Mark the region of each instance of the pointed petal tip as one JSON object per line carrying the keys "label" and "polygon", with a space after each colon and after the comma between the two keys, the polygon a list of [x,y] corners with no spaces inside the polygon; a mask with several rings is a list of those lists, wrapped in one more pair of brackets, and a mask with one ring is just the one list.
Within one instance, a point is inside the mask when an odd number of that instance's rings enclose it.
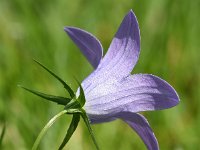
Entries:
{"label": "pointed petal tip", "polygon": [[136,16],[132,9],[128,12],[127,16],[130,16],[131,19],[135,19],[134,18],[137,20]]}
{"label": "pointed petal tip", "polygon": [[168,102],[168,106],[164,109],[168,109],[176,106],[179,104],[180,100],[179,98],[174,98],[169,101],[171,102]]}
{"label": "pointed petal tip", "polygon": [[172,87],[176,96],[174,99],[174,102],[172,106],[173,107],[179,104],[180,103],[180,99],[179,96],[173,87]]}
{"label": "pointed petal tip", "polygon": [[67,26],[65,26],[64,29],[65,32],[69,33],[72,28],[73,30],[73,27]]}
{"label": "pointed petal tip", "polygon": [[69,35],[70,33],[70,27],[64,27],[64,31]]}
{"label": "pointed petal tip", "polygon": [[103,55],[103,48],[100,42],[95,36],[88,32],[79,28],[71,26],[67,26],[63,28],[65,29],[64,30],[71,39],[77,46],[88,60],[93,67],[96,68],[97,68]]}
{"label": "pointed petal tip", "polygon": [[121,112],[118,114],[118,118],[120,118],[128,124],[132,129],[136,131],[136,132],[140,137],[142,139],[148,150],[159,150],[159,145],[156,137],[149,124],[147,120],[143,115],[135,113],[125,112]]}
{"label": "pointed petal tip", "polygon": [[134,15],[134,13],[132,9],[129,9],[131,10],[127,13],[130,14]]}
{"label": "pointed petal tip", "polygon": [[163,82],[166,89],[167,89],[169,93],[171,93],[169,97],[168,97],[170,101],[169,100],[169,104],[168,107],[165,108],[169,108],[174,107],[179,104],[180,100],[179,96],[175,89],[173,89],[175,88],[171,86],[173,85],[171,85],[166,81],[154,75],[149,75],[153,77],[154,77]]}
{"label": "pointed petal tip", "polygon": [[169,108],[174,107],[179,104],[180,100],[178,93],[176,91],[172,85],[171,85],[166,81],[157,76],[150,74],[146,74],[146,76],[148,76],[152,78],[156,84],[160,86],[160,88],[166,89],[164,90],[166,91],[162,94],[166,94],[165,92],[169,93],[168,94],[168,104],[166,105],[166,109]]}
{"label": "pointed petal tip", "polygon": [[[169,87],[169,92],[171,92],[171,97],[172,95],[171,100],[171,105],[169,105],[169,108],[174,107],[180,103],[180,99],[178,94],[172,85],[171,85],[167,82],[165,80],[161,79],[166,85],[167,86]],[[156,77],[155,75],[154,77]],[[159,78],[158,76],[157,78]]]}
{"label": "pointed petal tip", "polygon": [[66,30],[68,30],[68,26],[65,26],[64,28],[64,32]]}
{"label": "pointed petal tip", "polygon": [[68,26],[65,26],[64,29],[64,31],[68,29]]}
{"label": "pointed petal tip", "polygon": [[65,32],[69,34],[72,32],[72,33],[76,31],[84,31],[81,29],[76,27],[70,26],[65,26],[64,29]]}

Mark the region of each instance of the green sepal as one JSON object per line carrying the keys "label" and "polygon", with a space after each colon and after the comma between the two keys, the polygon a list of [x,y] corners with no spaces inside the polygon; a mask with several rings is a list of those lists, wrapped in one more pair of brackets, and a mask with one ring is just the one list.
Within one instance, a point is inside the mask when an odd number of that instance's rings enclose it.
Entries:
{"label": "green sepal", "polygon": [[67,110],[72,109],[76,109],[77,110],[81,109],[81,107],[80,102],[75,99],[72,99],[65,107],[64,109]]}
{"label": "green sepal", "polygon": [[71,99],[59,96],[56,96],[43,93],[33,90],[27,88],[20,85],[17,85],[20,87],[36,95],[49,101],[56,102],[58,104],[63,105],[67,105],[71,100]]}
{"label": "green sepal", "polygon": [[94,134],[90,125],[90,123],[87,115],[84,109],[81,109],[82,112],[81,115],[88,129],[94,143],[97,150],[99,150],[99,147],[95,138]]}
{"label": "green sepal", "polygon": [[46,67],[39,62],[35,60],[34,60],[37,64],[43,68],[53,76],[62,84],[63,84],[64,88],[68,91],[72,99],[73,98],[75,97],[75,95],[73,91],[68,84],[54,73]]}
{"label": "green sepal", "polygon": [[78,98],[77,99],[78,103],[79,102],[81,106],[81,109],[85,104],[85,100],[86,102],[85,98],[84,89],[83,91],[82,85],[78,82],[80,89],[79,87],[80,94]]}
{"label": "green sepal", "polygon": [[0,139],[0,147],[1,149],[3,139],[5,134],[6,128],[5,122],[4,124],[1,132]]}
{"label": "green sepal", "polygon": [[67,133],[62,143],[59,148],[59,150],[62,150],[64,147],[68,142],[71,137],[76,129],[80,120],[80,114],[73,114],[73,117],[70,125],[67,131]]}

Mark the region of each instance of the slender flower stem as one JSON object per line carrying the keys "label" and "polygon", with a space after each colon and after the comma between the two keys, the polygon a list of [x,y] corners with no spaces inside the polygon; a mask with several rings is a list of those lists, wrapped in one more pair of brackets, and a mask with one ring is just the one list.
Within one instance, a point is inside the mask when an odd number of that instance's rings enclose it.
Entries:
{"label": "slender flower stem", "polygon": [[60,117],[68,112],[67,110],[64,110],[62,111],[53,117],[45,126],[41,131],[36,140],[32,148],[32,150],[37,150],[37,149],[42,138],[50,127],[54,124],[56,120],[60,118]]}

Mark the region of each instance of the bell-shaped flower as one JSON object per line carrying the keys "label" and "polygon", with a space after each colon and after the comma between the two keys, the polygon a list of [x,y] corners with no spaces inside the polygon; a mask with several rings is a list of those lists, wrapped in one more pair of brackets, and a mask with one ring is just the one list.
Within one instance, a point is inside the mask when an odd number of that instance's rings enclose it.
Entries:
{"label": "bell-shaped flower", "polygon": [[93,123],[101,123],[111,121],[119,118],[128,124],[141,138],[149,150],[158,150],[159,148],[157,140],[145,117],[138,112],[166,109],[175,106],[179,103],[179,98],[176,92],[170,84],[156,76],[148,74],[138,74],[130,75],[139,58],[140,48],[140,33],[138,23],[135,15],[132,10],[125,16],[125,17],[113,39],[109,48],[105,56],[103,58],[103,49],[101,44],[98,39],[91,34],[78,28],[72,27],[65,27],[65,30],[69,36],[78,47],[93,67],[95,69],[81,84],[83,88],[86,100],[84,108],[92,124]]}

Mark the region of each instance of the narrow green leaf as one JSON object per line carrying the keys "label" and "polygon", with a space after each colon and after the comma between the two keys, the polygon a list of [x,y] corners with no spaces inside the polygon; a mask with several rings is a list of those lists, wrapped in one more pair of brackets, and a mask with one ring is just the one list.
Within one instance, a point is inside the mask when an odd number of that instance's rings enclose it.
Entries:
{"label": "narrow green leaf", "polygon": [[0,139],[0,147],[1,149],[3,139],[5,134],[6,126],[4,122],[4,124],[1,132]]}
{"label": "narrow green leaf", "polygon": [[62,111],[53,117],[45,126],[41,131],[38,136],[32,148],[32,150],[37,150],[37,149],[42,138],[50,127],[54,124],[57,119],[58,119],[63,115],[67,113],[67,110],[64,110]]}
{"label": "narrow green leaf", "polygon": [[94,134],[90,125],[90,123],[85,111],[86,110],[81,109],[82,112],[81,115],[88,129],[93,141],[95,145],[97,150],[99,150],[99,147],[96,141]]}
{"label": "narrow green leaf", "polygon": [[77,127],[80,120],[80,114],[73,114],[73,117],[70,125],[67,131],[67,133],[62,143],[59,148],[59,150],[62,150],[69,140],[73,134]]}
{"label": "narrow green leaf", "polygon": [[79,85],[80,89],[79,87],[80,93],[80,94],[78,98],[79,99],[77,99],[81,106],[82,108],[85,104],[85,100],[86,102],[85,97],[84,91],[81,84],[77,81]]}
{"label": "narrow green leaf", "polygon": [[63,83],[64,88],[68,91],[72,99],[75,95],[73,91],[70,87],[71,86],[67,85],[68,84],[64,81],[54,73],[46,67],[39,62],[35,60],[34,60],[37,64],[43,68],[53,76],[60,82],[61,82],[62,85]]}
{"label": "narrow green leaf", "polygon": [[49,101],[56,102],[58,104],[63,105],[67,105],[71,100],[71,99],[63,97],[58,96],[50,95],[43,93],[33,90],[26,88],[20,85],[17,85],[20,87],[36,95],[45,99]]}

